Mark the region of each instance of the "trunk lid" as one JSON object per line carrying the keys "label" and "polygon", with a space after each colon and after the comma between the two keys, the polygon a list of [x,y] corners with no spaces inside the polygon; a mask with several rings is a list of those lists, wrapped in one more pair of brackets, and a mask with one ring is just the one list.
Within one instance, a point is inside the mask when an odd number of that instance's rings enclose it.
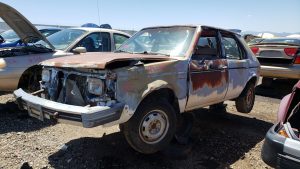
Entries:
{"label": "trunk lid", "polygon": [[290,44],[270,43],[266,44],[257,44],[253,45],[250,47],[251,49],[256,48],[257,52],[256,55],[261,64],[268,64],[293,64],[293,61],[295,56],[288,53],[286,49],[290,49],[297,51],[300,46],[300,45]]}

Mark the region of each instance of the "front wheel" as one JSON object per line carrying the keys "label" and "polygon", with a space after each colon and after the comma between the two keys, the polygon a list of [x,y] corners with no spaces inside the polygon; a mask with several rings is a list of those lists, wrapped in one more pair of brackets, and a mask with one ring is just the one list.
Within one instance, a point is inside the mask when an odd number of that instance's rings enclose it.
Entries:
{"label": "front wheel", "polygon": [[255,87],[254,83],[248,83],[241,95],[236,99],[235,104],[236,102],[236,107],[237,111],[241,112],[242,113],[249,113],[252,109],[254,105],[255,99]]}
{"label": "front wheel", "polygon": [[131,146],[137,151],[145,154],[149,154],[154,153],[161,150],[167,146],[172,139],[174,135],[176,128],[176,115],[174,110],[172,106],[166,101],[156,101],[152,100],[151,102],[149,101],[143,102],[139,107],[131,119],[123,125],[122,129],[126,139]]}

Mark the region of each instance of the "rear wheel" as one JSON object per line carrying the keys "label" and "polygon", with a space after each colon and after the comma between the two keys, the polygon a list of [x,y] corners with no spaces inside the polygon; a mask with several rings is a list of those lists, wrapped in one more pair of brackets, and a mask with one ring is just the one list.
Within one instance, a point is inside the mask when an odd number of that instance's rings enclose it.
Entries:
{"label": "rear wheel", "polygon": [[167,146],[172,139],[174,135],[176,128],[176,117],[175,112],[172,106],[166,101],[158,101],[153,100],[149,101],[143,102],[139,107],[131,119],[127,122],[122,125],[122,129],[126,139],[131,146],[137,151],[142,153],[149,154],[154,153],[161,150]]}
{"label": "rear wheel", "polygon": [[236,99],[235,104],[236,102],[236,107],[237,111],[241,112],[242,113],[249,113],[252,109],[254,105],[255,99],[255,87],[254,83],[250,83],[252,82],[248,83],[241,95]]}

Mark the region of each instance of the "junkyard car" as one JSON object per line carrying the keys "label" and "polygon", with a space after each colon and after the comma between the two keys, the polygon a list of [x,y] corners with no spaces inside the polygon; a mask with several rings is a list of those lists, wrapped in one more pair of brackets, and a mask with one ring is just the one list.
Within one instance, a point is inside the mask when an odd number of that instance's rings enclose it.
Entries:
{"label": "junkyard car", "polygon": [[296,79],[300,79],[300,38],[272,38],[270,39],[265,39],[260,42],[255,44],[251,44],[250,47],[255,55],[257,55],[258,60],[262,64],[261,69],[261,76],[263,76],[263,82],[269,83],[274,78]]}
{"label": "junkyard car", "polygon": [[279,168],[300,169],[300,122],[299,124],[300,118],[300,80],[295,86],[291,94],[284,97],[281,102],[279,108],[278,117],[278,121],[275,125],[271,127],[266,136],[265,139],[262,150],[262,158],[264,162],[273,167]]}
{"label": "junkyard car", "polygon": [[[13,30],[8,30],[6,31],[1,33],[0,36],[0,48],[7,47],[13,47],[20,46],[24,46],[24,44],[20,38],[18,36]],[[40,32],[46,37],[47,37],[61,30],[61,28],[49,27],[37,27]],[[35,43],[37,41],[33,39],[32,42],[33,43]]]}
{"label": "junkyard car", "polygon": [[202,107],[219,103],[229,99],[235,99],[237,110],[244,113],[251,112],[255,99],[254,90],[258,77],[259,63],[240,35],[226,30],[204,26],[183,26],[152,27],[143,29],[121,45],[119,49],[113,53],[103,53],[100,58],[98,53],[89,53],[78,55],[62,57],[48,60],[41,63],[44,67],[42,74],[41,89],[33,94],[29,94],[20,89],[14,91],[19,107],[27,109],[30,116],[35,117],[42,120],[46,118],[55,119],[59,122],[63,122],[80,125],[87,128],[103,125],[104,127],[119,124],[129,144],[136,150],[143,153],[154,153],[164,148],[171,140],[176,129],[178,114]]}
{"label": "junkyard car", "polygon": [[[47,38],[40,32],[23,16],[17,11],[11,7],[3,3],[0,3],[0,16],[16,33],[26,45],[14,47],[0,48],[0,91],[12,91],[20,87],[25,88],[29,91],[32,91],[39,87],[38,81],[40,80],[41,68],[37,64],[42,61],[51,58],[77,54],[83,52],[92,52],[113,51],[130,36],[128,34],[116,30],[96,28],[79,28],[65,29],[52,35]],[[29,43],[38,39],[41,40],[34,43]]]}

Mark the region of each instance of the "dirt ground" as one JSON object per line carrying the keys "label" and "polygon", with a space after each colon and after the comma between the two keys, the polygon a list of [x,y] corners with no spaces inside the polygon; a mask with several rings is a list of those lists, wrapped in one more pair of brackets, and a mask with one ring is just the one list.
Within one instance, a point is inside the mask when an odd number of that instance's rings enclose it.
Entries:
{"label": "dirt ground", "polygon": [[165,151],[150,155],[145,155],[135,152],[128,144],[117,126],[106,128],[99,127],[91,129],[86,129],[79,127],[47,122],[41,122],[35,119],[24,116],[13,102],[13,98],[11,94],[0,94],[0,168],[82,168],[145,169],[153,169],[157,168],[168,169],[229,168],[271,168],[263,163],[260,156],[261,148],[265,134],[276,120],[276,114],[281,98],[290,92],[293,85],[293,83],[285,81],[276,81],[268,88],[258,86],[256,92],[256,100],[255,105],[251,113],[247,114],[243,114],[236,112],[234,101],[227,101],[227,112],[210,111],[206,108],[201,109],[191,112],[195,118],[191,135],[190,144],[185,146],[180,146],[171,144]]}

